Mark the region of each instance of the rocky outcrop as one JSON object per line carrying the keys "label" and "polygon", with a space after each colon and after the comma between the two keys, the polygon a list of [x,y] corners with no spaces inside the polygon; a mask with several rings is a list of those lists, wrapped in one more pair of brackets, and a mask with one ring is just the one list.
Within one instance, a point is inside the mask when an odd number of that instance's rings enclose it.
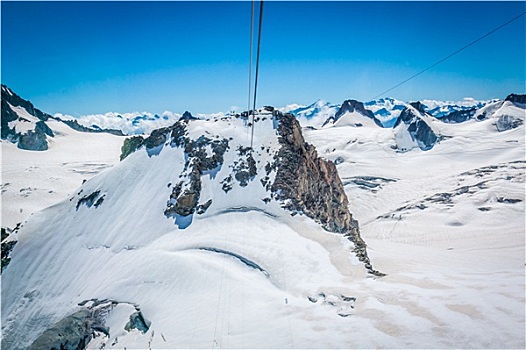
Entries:
{"label": "rocky outcrop", "polygon": [[[145,318],[139,306],[140,305],[107,299],[102,300],[92,299],[78,303],[78,309],[62,319],[47,329],[29,346],[28,350],[53,349],[76,350],[85,349],[92,339],[101,336],[109,338],[113,338],[112,347],[118,345],[118,339],[115,335],[123,331],[130,332],[137,330],[144,334],[150,329],[151,322]],[[116,308],[121,309],[121,314],[126,311],[133,310],[129,317],[129,321],[125,324],[124,329],[111,329],[106,324],[106,319]],[[2,346],[8,346],[7,342],[3,342]],[[122,317],[117,313],[117,317]]]}
{"label": "rocky outcrop", "polygon": [[425,106],[419,101],[415,101],[417,102],[411,102],[410,105],[411,106],[417,110],[419,112],[423,114],[426,114]]}
{"label": "rocky outcrop", "polygon": [[[400,124],[404,124],[411,137],[418,145],[421,150],[430,150],[440,139],[431,128],[421,117],[416,114],[412,108],[406,107],[401,113],[393,128],[397,128]],[[419,102],[417,102],[410,105],[423,115],[423,105]]]}
{"label": "rocky outcrop", "polygon": [[518,95],[520,94],[511,94],[506,97],[505,101],[509,101],[515,104],[526,104],[526,94]]}
{"label": "rocky outcrop", "polygon": [[278,130],[279,142],[281,146],[275,162],[273,166],[277,169],[275,180],[271,187],[274,198],[283,202],[283,207],[293,213],[302,213],[320,223],[327,231],[344,234],[355,244],[355,252],[360,260],[364,263],[369,272],[378,275],[382,274],[372,269],[366,250],[366,245],[360,235],[358,223],[352,216],[348,209],[348,200],[334,163],[318,157],[315,147],[305,142],[301,132],[301,128],[296,118],[291,114],[282,114],[275,111],[274,116],[279,119]]}
{"label": "rocky outcrop", "polygon": [[132,153],[135,152],[138,148],[144,144],[144,138],[141,136],[133,136],[133,137],[125,139],[121,148],[121,153],[120,158],[121,162],[123,160]]}
{"label": "rocky outcrop", "polygon": [[180,117],[179,121],[185,120],[187,121],[192,120],[196,120],[199,118],[194,117],[189,111],[185,111],[181,117]]}
{"label": "rocky outcrop", "polygon": [[[10,235],[11,235],[12,231],[8,228],[1,227],[1,273],[8,266],[11,260],[11,253],[13,249],[17,242],[17,241],[12,239]],[[20,224],[18,224],[14,231],[18,229]]]}
{"label": "rocky outcrop", "polygon": [[516,128],[521,125],[523,124],[523,120],[514,117],[509,115],[501,115],[496,122],[495,125],[498,131],[500,132]]}
{"label": "rocky outcrop", "polygon": [[475,114],[477,110],[477,108],[470,108],[470,109],[454,111],[439,119],[440,120],[447,123],[461,123],[471,119]]}

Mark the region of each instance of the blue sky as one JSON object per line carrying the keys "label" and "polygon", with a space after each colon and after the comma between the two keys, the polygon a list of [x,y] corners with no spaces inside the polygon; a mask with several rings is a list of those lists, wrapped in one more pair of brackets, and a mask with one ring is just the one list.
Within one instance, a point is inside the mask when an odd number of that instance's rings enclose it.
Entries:
{"label": "blue sky", "polygon": [[[48,113],[65,113],[77,116],[94,113],[145,111],[160,113],[164,111],[205,113],[228,111],[233,105],[246,109],[248,92],[248,57],[251,2],[8,2],[2,1],[1,81]],[[282,106],[291,103],[309,104],[320,98],[337,104],[348,98],[366,101],[432,64],[526,10],[524,2],[293,2],[265,1],[258,94],[258,105]],[[429,71],[387,94],[405,101],[428,98],[450,100],[472,97],[479,99],[503,98],[510,93],[525,93],[525,39],[526,15]]]}

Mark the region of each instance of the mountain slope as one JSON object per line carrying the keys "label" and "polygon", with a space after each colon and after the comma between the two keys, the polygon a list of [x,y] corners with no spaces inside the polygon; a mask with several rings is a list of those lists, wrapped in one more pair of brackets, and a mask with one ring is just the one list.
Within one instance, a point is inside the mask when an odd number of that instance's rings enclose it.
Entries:
{"label": "mountain slope", "polygon": [[[372,270],[355,222],[347,209],[345,195],[334,166],[318,158],[315,149],[303,141],[298,123],[293,115],[260,114],[252,152],[247,147],[245,120],[234,118],[182,121],[153,133],[120,163],[84,183],[71,198],[36,214],[18,232],[19,241],[13,251],[11,263],[4,272],[3,282],[10,287],[2,290],[3,347],[14,348],[61,346],[67,339],[73,347],[84,342],[93,347],[112,344],[119,347],[241,347],[326,346],[328,337],[336,344],[345,344],[346,316],[352,314],[354,299],[345,281],[364,278]],[[310,321],[312,316],[335,324],[322,332],[325,337],[302,332],[317,326]],[[66,330],[66,324],[90,324],[80,333]],[[290,187],[287,177],[296,170],[296,184]],[[326,232],[317,222],[338,233]]]}

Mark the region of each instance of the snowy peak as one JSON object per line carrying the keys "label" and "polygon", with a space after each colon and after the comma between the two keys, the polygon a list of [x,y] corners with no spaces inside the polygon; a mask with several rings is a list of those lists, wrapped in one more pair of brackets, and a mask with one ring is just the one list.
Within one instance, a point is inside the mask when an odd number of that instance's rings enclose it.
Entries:
{"label": "snowy peak", "polygon": [[526,100],[526,95],[516,95],[512,94],[507,97],[506,100],[490,103],[479,110],[477,110],[473,117],[476,121],[493,120],[494,130],[501,132],[514,129],[524,124],[526,116],[526,105],[521,102]]}
{"label": "snowy peak", "polygon": [[47,137],[54,137],[53,132],[46,123],[51,116],[35,108],[31,102],[23,99],[6,86],[2,84],[1,89],[1,138],[16,143],[20,149],[40,151],[48,149]]}
{"label": "snowy peak", "polygon": [[423,105],[419,102],[413,103],[401,112],[401,113],[394,126],[396,144],[399,151],[404,152],[417,147],[424,151],[430,150],[440,139],[440,138],[426,121],[431,119],[432,117],[424,111]]}
{"label": "snowy peak", "polygon": [[332,125],[336,126],[351,126],[360,127],[366,125],[373,125],[373,123],[379,127],[383,127],[382,123],[375,117],[372,111],[366,109],[363,103],[356,100],[345,100],[339,109],[333,117],[329,117],[322,126],[333,124]]}

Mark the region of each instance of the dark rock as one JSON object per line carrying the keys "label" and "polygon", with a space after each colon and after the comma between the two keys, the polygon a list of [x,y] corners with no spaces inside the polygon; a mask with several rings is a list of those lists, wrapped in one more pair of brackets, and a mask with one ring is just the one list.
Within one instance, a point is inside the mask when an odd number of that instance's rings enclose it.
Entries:
{"label": "dark rock", "polygon": [[334,160],[334,164],[337,165],[342,164],[344,162],[344,158],[340,156],[338,157]]}
{"label": "dark rock", "polygon": [[[439,137],[435,134],[431,128],[422,118],[418,116],[413,112],[411,108],[407,107],[401,113],[399,117],[393,127],[395,128],[402,123],[404,123],[413,140],[417,142],[421,150],[429,150],[439,141]],[[421,109],[424,107],[419,103],[412,103]]]}
{"label": "dark rock", "polygon": [[[11,240],[13,241],[5,241],[7,242],[2,241],[1,246],[1,272],[5,271],[4,270],[9,264],[11,260],[11,253],[13,249],[17,242],[16,240]],[[2,236],[4,233],[4,231],[2,231]],[[4,228],[1,229],[4,230]]]}
{"label": "dark rock", "polygon": [[84,309],[74,313],[63,319],[45,331],[30,345],[29,350],[51,349],[62,350],[62,349],[75,350],[85,349],[85,348],[91,339],[91,334],[93,331],[91,327],[90,311]]}
{"label": "dark rock", "polygon": [[472,108],[470,109],[454,111],[443,117],[438,120],[440,120],[447,123],[461,123],[471,119],[475,114],[477,110],[477,108]]}
{"label": "dark rock", "polygon": [[410,105],[418,111],[423,114],[427,113],[426,112],[425,107],[420,101],[415,101],[417,102],[411,102]]}
{"label": "dark rock", "polygon": [[232,178],[230,174],[229,176],[222,180],[221,182],[222,186],[222,190],[226,192],[224,193],[228,193],[232,188]]}
{"label": "dark rock", "polygon": [[508,115],[503,115],[498,118],[498,119],[495,124],[498,131],[500,132],[516,128],[524,123],[523,122],[522,120]]}
{"label": "dark rock", "polygon": [[522,202],[522,199],[507,198],[503,197],[498,197],[496,202],[509,204],[513,204],[517,203]]}
{"label": "dark rock", "polygon": [[249,181],[253,180],[257,173],[256,163],[252,155],[252,151],[250,147],[244,147],[240,146],[237,150],[240,157],[238,161],[234,162],[234,163],[231,167],[234,173],[234,177],[239,183],[240,187],[246,187]]}
{"label": "dark rock", "polygon": [[[198,210],[204,213],[212,202],[198,206],[202,186],[201,181],[201,177],[205,172],[220,168],[224,160],[224,154],[228,148],[228,139],[216,140],[212,140],[204,136],[200,136],[197,140],[191,140],[185,136],[186,134],[184,125],[179,122],[171,126],[171,145],[184,148],[186,155],[185,171],[187,171],[188,182],[184,183],[180,182],[174,187],[166,208],[164,212],[165,216],[170,217],[176,214],[185,217],[193,214]],[[208,157],[206,149],[209,145],[212,150],[212,156]]]}
{"label": "dark rock", "polygon": [[144,144],[144,138],[141,136],[133,136],[133,137],[125,139],[122,148],[121,146],[121,150],[120,161],[124,160],[127,156],[134,152],[140,147]]}
{"label": "dark rock", "polygon": [[520,94],[511,94],[506,97],[505,101],[509,101],[515,104],[526,104],[526,94],[518,95]]}
{"label": "dark rock", "polygon": [[210,206],[212,203],[212,199],[209,200],[203,204],[200,204],[197,208],[196,210],[197,214],[204,214]]}
{"label": "dark rock", "polygon": [[141,333],[145,334],[149,329],[151,325],[151,322],[145,319],[143,315],[139,310],[131,315],[130,316],[129,322],[125,325],[124,329],[129,332],[133,329],[138,329]]}
{"label": "dark rock", "polygon": [[[353,219],[348,209],[348,200],[334,163],[324,160],[318,156],[315,148],[304,141],[299,124],[293,114],[284,114],[279,117],[278,134],[281,147],[278,153],[276,162],[277,172],[272,188],[273,197],[284,202],[284,208],[295,213],[303,213],[317,221],[328,231],[343,234],[354,243],[356,256],[366,264],[370,264],[366,249],[366,245],[360,235],[357,221]],[[370,267],[369,272],[378,275],[383,275]]]}
{"label": "dark rock", "polygon": [[[6,86],[7,85],[1,84],[1,94],[2,100],[7,102],[14,107],[18,107],[19,106],[25,109],[30,114],[34,116],[42,121],[46,121],[49,119],[55,119],[51,115],[47,114],[34,107],[34,105],[29,101],[24,99],[19,96]],[[2,105],[2,120],[3,116],[4,105]]]}
{"label": "dark rock", "polygon": [[193,120],[198,120],[198,118],[193,116],[189,111],[185,111],[181,117],[180,117],[179,121],[186,120],[186,121]]}
{"label": "dark rock", "polygon": [[[96,299],[92,299],[81,302],[78,305],[80,309],[65,317],[56,323],[50,326],[32,343],[28,349],[33,350],[48,349],[63,350],[80,350],[85,349],[89,342],[100,333],[109,338],[111,329],[105,324],[108,316],[117,304],[130,304],[107,299],[102,300]],[[128,332],[135,329],[144,334],[150,329],[151,322],[145,318],[138,305],[132,304],[136,311],[130,315],[129,319],[124,328]],[[3,339],[2,347],[11,348],[10,341]]]}
{"label": "dark rock", "polygon": [[153,131],[152,132],[149,137],[145,139],[144,144],[147,149],[151,149],[159,146],[164,144],[167,140],[167,135],[170,130],[169,128],[161,128]]}
{"label": "dark rock", "polygon": [[102,197],[98,197],[100,196],[100,191],[98,190],[96,191],[95,191],[89,195],[87,195],[79,199],[76,206],[76,208],[77,212],[80,206],[81,205],[85,205],[89,208],[93,206],[95,203],[95,207],[98,207],[102,202],[104,198],[104,194]]}
{"label": "dark rock", "polygon": [[46,134],[41,130],[34,130],[36,131],[29,130],[27,133],[19,136],[18,144],[18,148],[26,150],[43,151],[48,149],[48,144],[46,138]]}
{"label": "dark rock", "polygon": [[36,123],[36,127],[35,129],[38,133],[38,131],[42,132],[47,135],[51,137],[54,137],[54,133],[53,132],[45,122],[41,121],[40,121]]}

